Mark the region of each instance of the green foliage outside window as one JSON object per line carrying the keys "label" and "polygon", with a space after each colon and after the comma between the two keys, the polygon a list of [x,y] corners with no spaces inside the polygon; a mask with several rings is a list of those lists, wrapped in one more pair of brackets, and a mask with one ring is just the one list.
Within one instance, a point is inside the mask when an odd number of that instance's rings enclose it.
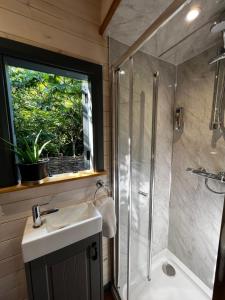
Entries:
{"label": "green foliage outside window", "polygon": [[47,147],[45,155],[52,156],[57,156],[60,154],[71,156],[81,155],[83,152],[83,117],[82,94],[82,81],[73,78],[67,77],[14,67],[9,66],[8,68],[13,106],[15,132],[18,146],[23,147],[24,137],[32,142],[34,138],[41,129],[40,143],[50,139],[52,141]]}

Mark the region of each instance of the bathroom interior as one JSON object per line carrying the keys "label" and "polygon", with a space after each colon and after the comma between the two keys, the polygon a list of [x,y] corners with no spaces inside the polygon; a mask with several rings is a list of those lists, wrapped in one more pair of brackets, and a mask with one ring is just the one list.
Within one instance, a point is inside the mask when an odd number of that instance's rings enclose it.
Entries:
{"label": "bathroom interior", "polygon": [[[116,118],[117,166],[116,194],[118,198],[117,208],[118,212],[118,234],[115,253],[116,265],[116,287],[122,299],[212,299],[223,206],[223,186],[204,178],[204,169],[210,172],[221,172],[224,152],[224,135],[219,124],[223,124],[224,80],[224,56],[220,50],[224,48],[224,32],[220,32],[225,23],[215,24],[218,20],[223,20],[224,3],[219,1],[193,1],[178,10],[145,40],[140,38],[140,47],[129,52],[129,47],[138,32],[138,14],[144,13],[149,17],[147,9],[142,6],[143,12],[135,10],[133,19],[122,12],[132,10],[131,6],[125,4],[115,16],[109,29],[110,37],[110,60],[114,67],[117,105],[115,109]],[[207,186],[218,193],[208,190]],[[215,118],[220,121],[216,125]]]}
{"label": "bathroom interior", "polygon": [[[0,101],[2,105],[0,130],[0,300],[48,299],[55,300],[225,300],[225,212],[224,208],[225,182],[224,160],[225,154],[225,128],[224,119],[225,97],[225,0],[138,0],[90,0],[30,1],[10,0],[0,5],[0,49],[1,63],[0,86],[5,92],[0,92]],[[37,181],[23,180],[22,168],[18,176],[18,163],[19,151],[5,150],[9,144],[19,143],[20,123],[15,121],[22,109],[22,101],[15,105],[17,88],[22,89],[15,77],[29,69],[36,76],[34,81],[48,73],[54,75],[65,84],[81,84],[82,148],[73,148],[73,156],[76,166],[71,171],[64,159],[69,155],[60,153],[59,157],[52,159],[47,144],[53,142],[46,142],[49,173],[47,177]],[[36,140],[49,129],[42,123],[37,125]],[[55,160],[62,162],[60,171],[56,170]],[[57,106],[51,109],[56,114]]]}

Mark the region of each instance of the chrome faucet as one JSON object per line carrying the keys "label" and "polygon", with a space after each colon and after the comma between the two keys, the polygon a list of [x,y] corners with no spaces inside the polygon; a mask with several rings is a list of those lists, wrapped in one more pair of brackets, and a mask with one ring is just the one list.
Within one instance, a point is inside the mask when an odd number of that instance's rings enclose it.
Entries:
{"label": "chrome faucet", "polygon": [[[36,204],[38,205],[33,205],[32,208],[33,223],[33,227],[36,228],[40,227],[42,225],[42,221],[41,216],[57,212],[60,209],[55,208],[51,209],[41,212],[40,207],[42,205]],[[44,203],[43,205],[45,205]]]}

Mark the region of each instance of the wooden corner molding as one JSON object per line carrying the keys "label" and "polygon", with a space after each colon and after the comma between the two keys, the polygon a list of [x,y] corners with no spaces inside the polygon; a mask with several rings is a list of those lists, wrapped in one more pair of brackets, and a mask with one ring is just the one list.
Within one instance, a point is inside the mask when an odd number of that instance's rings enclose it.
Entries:
{"label": "wooden corner molding", "polygon": [[103,35],[114,14],[121,1],[122,0],[114,0],[111,5],[106,16],[105,17],[99,29],[99,34],[102,35]]}

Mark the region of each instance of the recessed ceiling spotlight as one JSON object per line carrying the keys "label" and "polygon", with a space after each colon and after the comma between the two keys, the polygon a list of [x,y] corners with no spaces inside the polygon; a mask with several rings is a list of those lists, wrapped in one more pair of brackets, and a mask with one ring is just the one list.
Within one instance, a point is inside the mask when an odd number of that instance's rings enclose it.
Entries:
{"label": "recessed ceiling spotlight", "polygon": [[210,151],[210,154],[215,155],[218,153],[215,151]]}
{"label": "recessed ceiling spotlight", "polygon": [[187,14],[185,19],[186,19],[187,22],[191,22],[195,20],[199,15],[200,13],[200,9],[198,8],[192,8]]}

